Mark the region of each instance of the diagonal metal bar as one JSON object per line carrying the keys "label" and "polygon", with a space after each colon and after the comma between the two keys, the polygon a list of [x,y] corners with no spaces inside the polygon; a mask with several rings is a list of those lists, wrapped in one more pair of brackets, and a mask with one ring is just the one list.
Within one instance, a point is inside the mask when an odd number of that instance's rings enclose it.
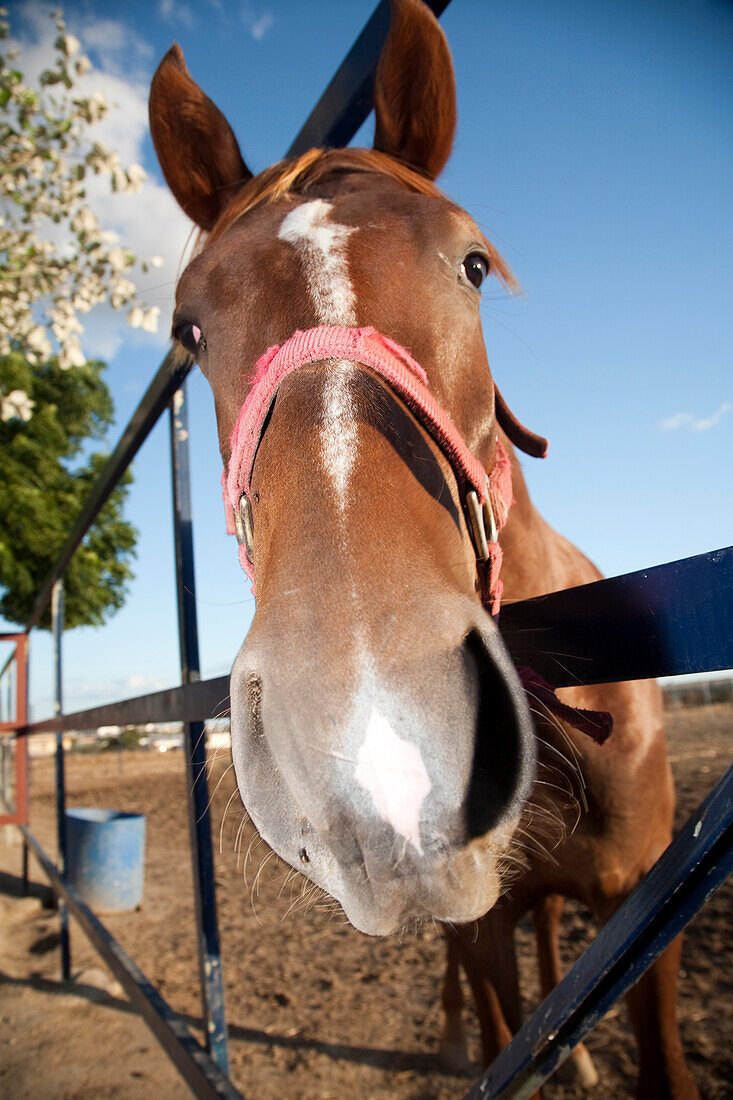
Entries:
{"label": "diagonal metal bar", "polygon": [[[339,147],[346,146],[366,119],[373,107],[373,86],[380,53],[388,32],[390,23],[390,6],[388,0],[380,0],[357,39],[288,150],[287,156],[296,156],[314,147]],[[427,5],[439,17],[451,0],[426,0]]]}
{"label": "diagonal metal bar", "polygon": [[525,1100],[532,1095],[608,1010],[630,988],[733,871],[733,766],[723,777],[634,892],[607,923],[584,954],[464,1098],[464,1100]]}

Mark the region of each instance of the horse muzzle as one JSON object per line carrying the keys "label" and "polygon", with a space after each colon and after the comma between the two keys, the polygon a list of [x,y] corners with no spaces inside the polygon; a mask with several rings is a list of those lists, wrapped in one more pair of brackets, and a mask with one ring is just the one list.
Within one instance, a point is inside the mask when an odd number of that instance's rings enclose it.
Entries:
{"label": "horse muzzle", "polygon": [[353,642],[319,652],[317,665],[298,659],[298,645],[284,645],[256,620],[232,672],[232,742],[234,763],[243,802],[260,834],[281,858],[338,900],[355,928],[375,936],[391,933],[424,918],[465,923],[489,910],[499,895],[501,861],[535,777],[535,737],[525,695],[496,627],[472,601],[458,601],[443,617],[463,624],[453,645],[430,638],[409,659],[389,660]]}

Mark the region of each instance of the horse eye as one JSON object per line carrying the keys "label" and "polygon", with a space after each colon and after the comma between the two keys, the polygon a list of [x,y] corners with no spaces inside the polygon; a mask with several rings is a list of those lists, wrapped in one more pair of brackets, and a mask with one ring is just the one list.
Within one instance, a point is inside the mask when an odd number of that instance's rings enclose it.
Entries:
{"label": "horse eye", "polygon": [[478,289],[482,284],[489,272],[489,264],[485,257],[479,253],[471,253],[465,259],[461,267],[461,271],[470,282]]}
{"label": "horse eye", "polygon": [[192,355],[197,356],[206,346],[206,342],[202,335],[199,327],[193,323],[189,322],[182,322],[175,325],[173,329],[173,337],[178,342]]}

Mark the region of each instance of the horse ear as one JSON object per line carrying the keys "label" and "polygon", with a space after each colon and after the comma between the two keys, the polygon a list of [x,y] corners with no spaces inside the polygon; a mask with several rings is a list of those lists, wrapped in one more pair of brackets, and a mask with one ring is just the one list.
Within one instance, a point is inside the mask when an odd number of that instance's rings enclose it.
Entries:
{"label": "horse ear", "polygon": [[202,91],[189,74],[181,47],[175,42],[161,62],[153,78],[149,100],[150,129],[156,153],[168,186],[185,213],[203,229],[210,230],[235,193],[252,176],[242,158],[237,141],[226,119],[216,106]]}
{"label": "horse ear", "polygon": [[400,159],[432,179],[436,178],[449,158],[456,127],[456,98],[454,72],[449,47],[438,21],[422,0],[391,0],[392,19],[389,33],[381,54],[376,75],[374,95],[376,118],[374,148]]}

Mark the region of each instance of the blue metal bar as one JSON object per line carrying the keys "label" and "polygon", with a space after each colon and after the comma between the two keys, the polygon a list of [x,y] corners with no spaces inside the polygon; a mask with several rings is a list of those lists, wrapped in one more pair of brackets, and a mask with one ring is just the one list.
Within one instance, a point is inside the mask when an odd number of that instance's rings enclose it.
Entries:
{"label": "blue metal bar", "polygon": [[194,1095],[202,1100],[243,1100],[242,1095],[209,1057],[191,1033],[183,1019],[171,1008],[144,974],[88,907],[75,889],[59,872],[28,827],[21,826],[25,841],[32,847],[35,856],[58,896],[62,897],[89,940],[125,990],[133,1007],[137,1010],[181,1075],[185,1083]]}
{"label": "blue metal bar", "polygon": [[[206,735],[203,721],[184,722],[184,733],[190,841],[193,869],[201,990],[207,1045],[213,1059],[223,1072],[228,1071],[228,1042],[216,903],[206,763]],[[181,676],[184,686],[200,680],[200,666],[196,607],[186,389],[185,382],[172,398],[170,423],[176,569]]]}
{"label": "blue metal bar", "polygon": [[[56,580],[52,588],[52,618],[55,690],[54,711],[56,715],[61,715],[63,710],[62,646],[64,625],[64,593],[62,580]],[[65,765],[63,741],[63,732],[59,730],[56,735],[55,767],[58,859],[61,873],[65,874],[67,863],[66,832],[66,804]],[[71,976],[71,965],[70,944],[66,904],[62,897],[57,895],[60,924],[60,943],[63,981],[69,981]]]}
{"label": "blue metal bar", "polygon": [[570,971],[468,1093],[463,1100],[524,1100],[532,1095],[616,1001],[627,992],[733,871],[733,770],[732,766],[636,889],[606,925]]}
{"label": "blue metal bar", "polygon": [[[380,0],[357,39],[288,150],[287,156],[296,156],[314,147],[342,147],[348,144],[368,116],[373,106],[374,79],[380,54],[390,26],[390,0]],[[437,17],[445,10],[450,0],[425,0]]]}
{"label": "blue metal bar", "polygon": [[557,687],[648,678],[733,668],[733,546],[693,557],[505,606],[500,613],[500,630],[516,663],[528,664]]}

